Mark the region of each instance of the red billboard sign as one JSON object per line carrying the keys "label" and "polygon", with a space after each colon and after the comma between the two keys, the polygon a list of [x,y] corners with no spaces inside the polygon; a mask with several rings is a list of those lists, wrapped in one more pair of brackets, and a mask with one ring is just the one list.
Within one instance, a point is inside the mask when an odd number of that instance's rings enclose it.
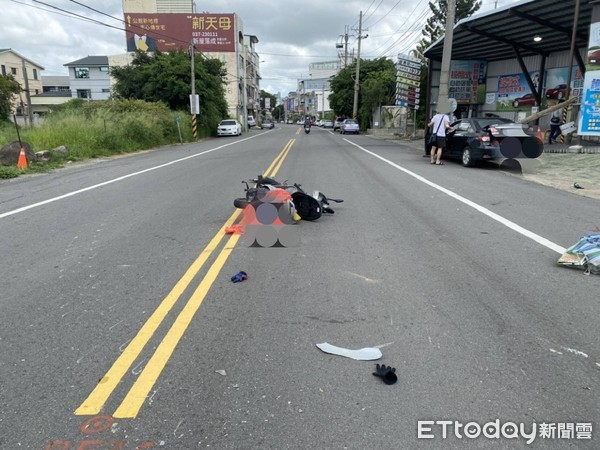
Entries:
{"label": "red billboard sign", "polygon": [[125,13],[127,51],[153,51],[157,49],[164,52],[171,50],[187,49],[192,42],[198,50],[204,52],[235,52],[235,21],[234,14],[193,14],[161,13],[149,14]]}

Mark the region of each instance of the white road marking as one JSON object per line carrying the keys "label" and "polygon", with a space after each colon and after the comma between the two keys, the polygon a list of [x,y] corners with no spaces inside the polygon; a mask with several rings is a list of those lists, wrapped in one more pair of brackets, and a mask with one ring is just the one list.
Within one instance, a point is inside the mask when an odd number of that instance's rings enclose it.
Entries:
{"label": "white road marking", "polygon": [[163,164],[136,172],[97,184],[62,195],[10,211],[0,214],[0,219],[7,217],[41,206],[83,193],[95,189],[114,183],[136,176],[172,165],[219,150],[226,147],[240,143],[261,135],[259,134],[253,136],[225,144],[217,147]]}
{"label": "white road marking", "polygon": [[455,193],[393,162],[374,153],[347,139],[345,141],[376,158],[399,170],[461,202],[511,229],[552,250],[560,254],[564,253],[566,248],[554,243],[547,239],[531,231],[526,229],[515,223],[470,200]]}
{"label": "white road marking", "polygon": [[587,358],[589,357],[588,354],[578,350],[566,347],[561,347],[562,349],[566,351],[574,354],[580,356]]}

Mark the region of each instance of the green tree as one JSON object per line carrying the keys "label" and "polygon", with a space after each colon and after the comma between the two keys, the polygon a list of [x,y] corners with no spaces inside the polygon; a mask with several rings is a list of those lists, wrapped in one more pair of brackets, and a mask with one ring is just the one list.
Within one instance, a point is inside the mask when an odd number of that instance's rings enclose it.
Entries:
{"label": "green tree", "polygon": [[277,105],[276,107],[272,109],[272,116],[278,120],[284,120],[285,116],[285,113],[284,106],[280,104],[281,105]]}
{"label": "green tree", "polygon": [[270,99],[270,103],[269,107],[272,113],[276,105],[276,100],[277,100],[276,96],[263,90],[260,90],[260,102],[261,114],[263,118],[267,115],[266,114],[265,97]]}
{"label": "green tree", "polygon": [[[130,99],[138,99],[150,102],[162,102],[172,109],[176,110],[189,111],[189,96],[191,92],[191,61],[187,53],[180,51],[171,51],[167,53],[156,51],[152,56],[142,52],[138,52],[129,66],[111,68],[111,74],[116,80],[114,91],[114,96]],[[223,64],[219,59],[205,58],[195,53],[195,90],[200,98],[200,113],[198,117],[198,127],[212,133],[219,121],[228,115],[227,103],[225,99],[224,86],[224,79],[226,72]]]}
{"label": "green tree", "polygon": [[0,121],[10,121],[10,116],[12,109],[12,101],[21,90],[20,84],[15,80],[13,76],[9,74],[10,75],[4,76],[0,75]]}
{"label": "green tree", "polygon": [[[446,18],[448,10],[448,0],[439,0],[435,1],[430,1],[429,5],[432,15],[428,18],[422,31],[423,37],[416,47],[419,54],[423,59],[423,54],[426,49],[440,38],[445,33],[446,23]],[[455,24],[459,21],[472,15],[480,9],[482,2],[481,0],[456,0]]]}
{"label": "green tree", "polygon": [[[360,128],[365,129],[370,125],[373,109],[380,106],[391,105],[395,104],[395,94],[396,78],[394,62],[384,57],[373,60],[361,60],[360,69],[360,92],[358,109]],[[332,79],[330,85],[333,92],[328,98],[331,107],[337,116],[352,117],[354,102],[354,79],[356,71],[356,61],[354,63],[343,69]]]}

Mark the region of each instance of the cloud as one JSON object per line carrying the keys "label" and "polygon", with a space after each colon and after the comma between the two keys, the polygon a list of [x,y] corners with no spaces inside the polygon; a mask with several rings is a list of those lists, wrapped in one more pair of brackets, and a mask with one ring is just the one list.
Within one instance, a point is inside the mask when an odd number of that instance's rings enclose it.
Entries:
{"label": "cloud", "polygon": [[[255,35],[260,40],[256,47],[260,58],[261,88],[272,93],[280,92],[284,95],[297,88],[297,79],[309,76],[309,63],[336,60],[342,52],[335,47],[347,30],[349,35],[349,55],[357,52],[359,11],[364,11],[364,33],[370,36],[361,42],[361,56],[368,58],[385,56],[394,58],[399,51],[408,51],[419,38],[423,19],[418,13],[428,13],[428,3],[423,0],[417,3],[411,0],[370,2],[364,1],[331,0],[323,2],[256,0],[216,0],[205,2],[196,0],[197,12],[236,13],[242,20],[245,34]],[[71,16],[69,12],[119,28],[124,28],[121,0],[105,0],[101,2],[86,2],[99,12],[94,11],[70,0],[44,0],[44,4],[65,10],[61,11],[30,0],[3,0],[3,12],[0,16],[0,27],[3,31],[0,47],[9,48],[45,67],[44,75],[68,75],[64,64],[92,55],[112,55],[124,53],[126,48],[125,32]]]}

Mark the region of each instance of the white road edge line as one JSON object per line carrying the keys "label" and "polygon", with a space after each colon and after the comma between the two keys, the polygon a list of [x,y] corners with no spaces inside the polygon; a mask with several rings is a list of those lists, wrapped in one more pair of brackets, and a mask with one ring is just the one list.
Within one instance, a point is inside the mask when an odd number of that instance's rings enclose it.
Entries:
{"label": "white road edge line", "polygon": [[345,141],[376,158],[403,172],[428,185],[465,204],[511,229],[556,252],[563,255],[565,248],[533,232],[528,230],[513,222],[468,199],[457,194],[441,186],[436,184],[417,174],[379,155],[349,140],[344,138]]}
{"label": "white road edge line", "polygon": [[139,175],[162,168],[199,156],[248,140],[263,134],[263,133],[249,137],[233,142],[228,143],[205,151],[182,158],[157,166],[146,169],[126,175],[107,181],[81,189],[56,197],[49,199],[0,214],[0,219],[7,217],[41,206],[67,198],[88,191],[127,179]]}

